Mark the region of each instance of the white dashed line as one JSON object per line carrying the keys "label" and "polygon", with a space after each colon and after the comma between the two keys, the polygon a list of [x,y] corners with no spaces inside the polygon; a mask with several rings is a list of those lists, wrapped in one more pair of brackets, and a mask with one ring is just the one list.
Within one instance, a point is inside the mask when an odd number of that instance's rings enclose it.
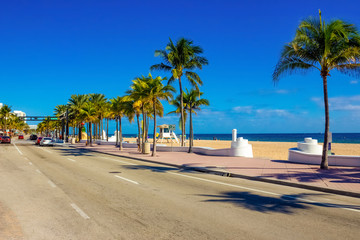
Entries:
{"label": "white dashed line", "polygon": [[125,178],[117,175],[113,175],[116,177],[123,180],[130,182],[134,184],[140,184],[138,182]]}
{"label": "white dashed line", "polygon": [[31,162],[29,162],[29,165],[33,165],[33,163]]}
{"label": "white dashed line", "polygon": [[36,169],[36,173],[37,171],[40,175],[41,173],[42,172],[38,169]]}
{"label": "white dashed line", "polygon": [[[281,196],[282,194],[275,193],[251,188],[243,187],[238,185],[230,184],[212,180],[191,176],[186,175],[172,172],[168,172],[168,173],[180,176],[198,180],[213,183],[228,186],[232,187],[237,188],[258,192],[270,195]],[[304,201],[304,202],[313,203],[317,204],[321,206],[322,205],[326,207],[332,207],[347,210],[356,212],[360,212],[360,210],[356,209],[349,208],[345,207],[338,207],[331,204],[319,202],[302,198],[298,198],[290,196],[286,196],[285,198]]]}
{"label": "white dashed line", "polygon": [[13,144],[15,148],[16,148],[20,155],[24,155],[23,154],[15,144],[14,142]]}
{"label": "white dashed line", "polygon": [[122,164],[134,165],[138,165],[136,164],[124,161],[111,158],[107,157],[102,157],[102,158],[110,160],[117,162],[124,163]]}
{"label": "white dashed line", "polygon": [[52,152],[42,147],[39,147],[40,149],[46,152],[51,153],[52,153]]}
{"label": "white dashed line", "polygon": [[57,186],[50,180],[48,180],[48,184],[49,183],[51,187],[55,188]]}
{"label": "white dashed line", "polygon": [[73,162],[76,162],[76,160],[69,158],[66,159]]}
{"label": "white dashed line", "polygon": [[76,212],[78,212],[80,215],[81,216],[85,219],[89,219],[90,217],[85,213],[74,203],[73,203],[71,204],[70,204],[72,208],[74,208]]}

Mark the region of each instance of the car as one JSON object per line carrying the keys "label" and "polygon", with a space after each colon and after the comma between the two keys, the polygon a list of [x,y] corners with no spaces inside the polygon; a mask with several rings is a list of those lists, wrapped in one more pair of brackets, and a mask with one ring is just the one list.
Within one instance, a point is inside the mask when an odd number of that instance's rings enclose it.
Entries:
{"label": "car", "polygon": [[38,137],[36,136],[38,135],[32,134],[30,136],[30,140],[37,140]]}
{"label": "car", "polygon": [[3,136],[4,135],[0,135],[0,142],[1,144],[1,140]]}
{"label": "car", "polygon": [[23,135],[19,135],[18,138],[19,139],[24,139],[24,136]]}
{"label": "car", "polygon": [[35,140],[35,145],[39,145],[41,140],[42,140],[43,137],[38,137],[36,141]]}
{"label": "car", "polygon": [[39,145],[42,146],[53,146],[54,142],[53,142],[52,138],[48,137],[43,137],[45,138],[42,138]]}
{"label": "car", "polygon": [[1,141],[1,143],[9,143],[10,145],[11,141],[11,138],[7,136],[2,136]]}

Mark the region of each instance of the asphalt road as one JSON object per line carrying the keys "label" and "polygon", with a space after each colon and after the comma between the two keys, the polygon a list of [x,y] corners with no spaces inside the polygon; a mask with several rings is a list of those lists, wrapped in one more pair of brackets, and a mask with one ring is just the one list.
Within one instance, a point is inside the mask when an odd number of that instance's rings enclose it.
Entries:
{"label": "asphalt road", "polygon": [[37,147],[29,141],[23,140],[10,145],[0,145],[0,239],[182,239],[346,239],[359,239],[360,231],[360,199],[241,179],[223,177],[196,172],[185,171],[166,166],[79,150],[68,147]]}

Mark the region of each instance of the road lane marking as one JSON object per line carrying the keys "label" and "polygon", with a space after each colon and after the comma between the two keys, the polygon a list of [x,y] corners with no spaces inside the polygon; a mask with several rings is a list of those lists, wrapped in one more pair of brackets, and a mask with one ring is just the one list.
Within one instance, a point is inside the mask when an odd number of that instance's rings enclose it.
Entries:
{"label": "road lane marking", "polygon": [[136,164],[124,161],[111,158],[107,157],[100,157],[102,158],[114,161],[119,162],[124,164],[133,165],[139,165],[137,164]]}
{"label": "road lane marking", "polygon": [[81,216],[85,219],[90,219],[90,217],[84,212],[74,203],[73,203],[71,204],[70,204],[72,208],[75,208],[73,209],[81,215],[79,216]]}
{"label": "road lane marking", "polygon": [[57,186],[50,180],[48,180],[49,185],[54,188]]}
{"label": "road lane marking", "polygon": [[52,153],[52,152],[48,150],[43,148],[44,147],[38,147],[41,149],[46,152],[51,153]]}
{"label": "road lane marking", "polygon": [[17,144],[13,143],[14,147],[16,148],[20,155],[24,155],[23,154],[16,145]]}
{"label": "road lane marking", "polygon": [[73,162],[76,162],[76,160],[69,158],[66,159]]}
{"label": "road lane marking", "polygon": [[[232,187],[237,188],[263,193],[276,196],[282,196],[282,194],[275,193],[251,188],[243,187],[238,185],[230,184],[212,180],[191,176],[186,175],[172,172],[168,172],[168,173],[180,176],[198,180],[213,183]],[[300,200],[305,202],[312,203],[319,206],[329,207],[347,210],[356,212],[360,212],[360,210],[346,207],[336,206],[336,204],[331,204],[319,202],[307,199],[294,197],[286,195],[282,197],[286,199],[286,198],[296,200]]]}
{"label": "road lane marking", "polygon": [[29,162],[29,165],[33,165],[33,163],[31,162]]}
{"label": "road lane marking", "polygon": [[37,171],[40,175],[41,173],[42,172],[38,169],[36,169],[36,173]]}
{"label": "road lane marking", "polygon": [[117,175],[113,175],[116,177],[126,181],[130,182],[134,184],[140,184],[138,182],[125,178]]}
{"label": "road lane marking", "polygon": [[271,195],[280,196],[280,194],[269,192],[268,191],[264,191],[256,189],[244,187],[237,185],[225,183],[217,181],[205,179],[203,178],[195,177],[182,174],[172,172],[168,172],[168,173],[181,176],[190,178],[207,182],[214,183],[227,186],[243,189],[252,191],[259,192]]}
{"label": "road lane marking", "polygon": [[30,160],[26,157],[24,157],[25,160]]}

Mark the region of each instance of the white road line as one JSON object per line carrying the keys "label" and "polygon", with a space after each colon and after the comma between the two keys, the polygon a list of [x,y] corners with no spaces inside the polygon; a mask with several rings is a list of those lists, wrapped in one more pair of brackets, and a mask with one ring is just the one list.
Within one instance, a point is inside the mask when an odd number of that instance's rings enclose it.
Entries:
{"label": "white road line", "polygon": [[13,143],[14,147],[16,148],[20,155],[24,155],[23,154],[16,145],[17,144]]}
{"label": "white road line", "polygon": [[255,189],[244,187],[232,184],[225,183],[212,180],[210,180],[202,178],[190,176],[182,174],[172,172],[168,172],[168,173],[181,176],[190,178],[207,182],[214,183],[227,186],[243,189],[252,191],[259,192],[271,195],[280,196],[280,194]]}
{"label": "white road line", "polygon": [[113,175],[116,177],[126,181],[130,182],[134,184],[140,184],[138,182],[125,178],[117,175]]}
{"label": "white road line", "polygon": [[76,162],[76,160],[69,158],[66,159],[73,162]]}
{"label": "white road line", "polygon": [[25,160],[30,160],[26,157],[24,157]]}
{"label": "white road line", "polygon": [[41,174],[41,171],[38,169],[36,169],[36,173],[37,172]]}
{"label": "white road line", "polygon": [[[230,184],[212,180],[196,177],[186,175],[172,172],[168,172],[168,173],[176,175],[194,179],[207,182],[223,185],[252,191],[257,192],[268,194],[270,195],[281,196],[282,194],[275,193],[251,188],[243,187],[238,185]],[[318,202],[311,200],[302,198],[298,198],[290,196],[286,196],[283,198],[287,198],[296,200],[300,200],[306,202],[318,204],[320,206],[322,205],[326,207],[330,207],[342,209],[356,212],[360,212],[360,210],[356,209],[348,208],[346,207],[336,206],[336,204],[330,204],[326,203]]]}
{"label": "white road line", "polygon": [[102,158],[114,161],[119,162],[124,164],[133,165],[139,165],[137,164],[136,164],[124,161],[111,158],[107,157],[102,157]]}
{"label": "white road line", "polygon": [[51,187],[55,188],[57,186],[50,180],[48,180],[48,184],[49,183]]}
{"label": "white road line", "polygon": [[29,162],[29,165],[33,165],[33,163],[31,162]]}
{"label": "white road line", "polygon": [[52,153],[52,152],[48,150],[43,148],[44,147],[39,147],[40,149],[46,152],[51,153]]}
{"label": "white road line", "polygon": [[81,216],[85,219],[90,219],[90,217],[84,212],[74,203],[73,203],[71,204],[70,204],[72,208],[74,208],[76,212],[78,212],[80,215]]}

